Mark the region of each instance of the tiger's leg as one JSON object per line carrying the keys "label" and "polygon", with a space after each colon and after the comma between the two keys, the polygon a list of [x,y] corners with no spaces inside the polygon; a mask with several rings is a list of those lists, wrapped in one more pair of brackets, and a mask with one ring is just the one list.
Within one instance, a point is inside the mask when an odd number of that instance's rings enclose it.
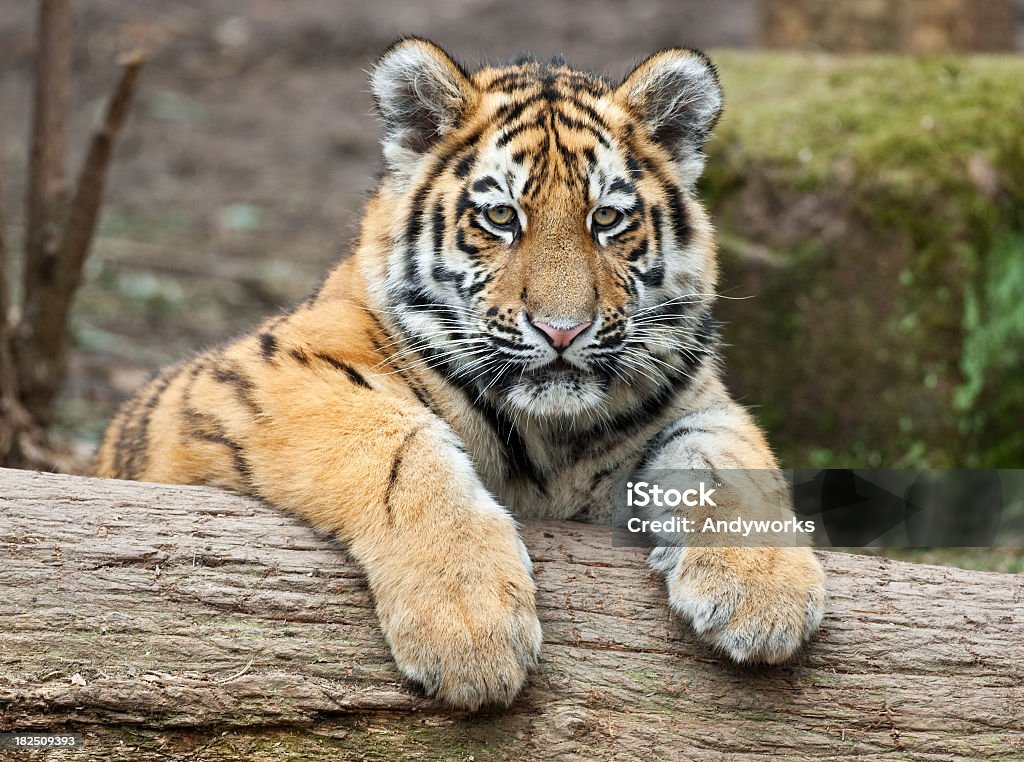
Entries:
{"label": "tiger's leg", "polygon": [[483,704],[508,704],[515,697],[538,658],[542,635],[535,608],[531,563],[511,515],[485,490],[453,431],[391,377],[365,376],[342,362],[280,347],[268,361],[250,341],[192,363],[147,388],[112,427],[110,437],[127,436],[145,451],[135,455],[136,472],[120,473],[112,467],[117,442],[105,442],[99,460],[101,475],[171,482],[214,483],[251,493],[339,535],[366,573],[384,634],[403,676],[455,707],[474,709]]}
{"label": "tiger's leg", "polygon": [[[810,547],[727,547],[716,543],[736,542],[697,532],[674,538],[680,546],[656,548],[650,555],[650,566],[665,575],[672,609],[691,626],[700,638],[738,662],[779,663],[792,656],[820,625],[825,605],[824,574]],[[787,518],[777,512],[788,491],[765,439],[744,410],[733,403],[727,403],[691,413],[670,424],[653,440],[645,461],[645,472],[661,469],[693,469],[696,473],[737,469],[735,480],[750,478],[754,489],[740,494],[771,493],[772,518]],[[757,518],[759,509],[736,503],[745,499],[727,484],[714,495],[717,508],[687,509],[685,514],[696,519],[698,528],[708,516]]]}

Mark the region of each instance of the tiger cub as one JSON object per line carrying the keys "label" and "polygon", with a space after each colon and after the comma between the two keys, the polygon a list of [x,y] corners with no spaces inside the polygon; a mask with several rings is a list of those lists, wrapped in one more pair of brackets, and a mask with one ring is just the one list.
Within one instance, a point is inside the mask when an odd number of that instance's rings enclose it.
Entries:
{"label": "tiger cub", "polygon": [[[644,60],[618,85],[570,66],[528,58],[469,72],[429,40],[406,38],[389,47],[371,71],[371,86],[383,123],[384,174],[367,206],[354,254],[335,267],[318,291],[286,315],[269,319],[249,335],[163,371],[126,403],[111,424],[97,455],[96,473],[113,478],[215,485],[255,496],[337,534],[366,573],[384,634],[403,676],[455,708],[510,704],[536,664],[541,646],[531,562],[512,516],[608,521],[613,482],[648,469],[697,467],[771,469],[777,464],[759,428],[722,386],[713,313],[717,255],[711,224],[694,191],[703,163],[702,148],[724,102],[716,72],[706,55],[689,49],[666,49]],[[825,599],[823,571],[807,548],[729,548],[694,542],[682,549],[656,550],[650,561],[666,578],[670,606],[705,642],[738,662],[779,663],[792,655],[820,624]]]}

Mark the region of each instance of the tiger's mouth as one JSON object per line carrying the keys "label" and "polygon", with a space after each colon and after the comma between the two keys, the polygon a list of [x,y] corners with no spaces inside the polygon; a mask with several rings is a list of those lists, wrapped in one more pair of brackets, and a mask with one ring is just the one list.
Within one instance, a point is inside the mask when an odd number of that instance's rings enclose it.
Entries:
{"label": "tiger's mouth", "polygon": [[503,369],[493,386],[494,388],[507,390],[514,387],[529,388],[543,388],[552,389],[562,387],[570,388],[595,377],[591,371],[568,362],[560,356],[538,367],[521,366]]}
{"label": "tiger's mouth", "polygon": [[561,358],[557,358],[544,365],[530,370],[511,373],[500,381],[495,388],[512,406],[534,416],[550,418],[573,417],[591,414],[600,409],[607,399],[607,384],[595,373],[572,364]]}
{"label": "tiger's mouth", "polygon": [[552,381],[569,381],[593,375],[591,371],[586,368],[567,362],[563,357],[559,356],[544,365],[528,370],[522,374],[523,379],[528,379],[535,382]]}

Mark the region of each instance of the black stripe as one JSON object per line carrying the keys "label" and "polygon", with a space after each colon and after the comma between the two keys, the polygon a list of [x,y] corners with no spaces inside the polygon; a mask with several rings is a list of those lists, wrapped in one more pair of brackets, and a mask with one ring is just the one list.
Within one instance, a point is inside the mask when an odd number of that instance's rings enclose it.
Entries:
{"label": "black stripe", "polygon": [[272,362],[277,351],[278,347],[277,339],[270,333],[264,332],[259,334],[260,352],[264,360],[268,362]]}
{"label": "black stripe", "polygon": [[487,176],[474,182],[472,186],[472,191],[479,193],[484,193],[490,190],[500,190],[500,184],[498,180],[491,176]]}
{"label": "black stripe", "polygon": [[494,115],[493,122],[503,122],[510,124],[517,120],[524,111],[531,105],[537,102],[537,96],[532,96],[523,100],[507,102],[497,109]]}
{"label": "black stripe", "polygon": [[494,273],[489,272],[482,278],[474,279],[468,289],[465,289],[465,296],[469,297],[473,297],[480,293],[494,278]]}
{"label": "black stripe", "polygon": [[[561,159],[562,163],[567,169],[575,167],[578,156],[577,153],[570,149],[562,142],[560,134],[557,130],[552,130],[552,137],[557,152]],[[567,185],[584,185],[583,180],[584,178],[578,175],[566,174],[565,179]]]}
{"label": "black stripe", "polygon": [[456,220],[460,220],[468,212],[475,212],[479,210],[474,202],[467,189],[463,188],[456,203],[455,210],[455,216]]}
{"label": "black stripe", "polygon": [[609,131],[609,127],[603,118],[593,107],[579,99],[570,95],[564,99],[576,108],[581,111],[598,126],[606,132]]}
{"label": "black stripe", "polygon": [[420,240],[420,235],[423,230],[423,206],[432,187],[424,183],[413,196],[413,211],[410,213],[409,218],[406,222],[406,245],[411,248]]}
{"label": "black stripe", "polygon": [[638,216],[633,219],[623,228],[615,234],[616,237],[620,237],[636,231],[640,226],[642,221],[640,217]]}
{"label": "black stripe", "polygon": [[113,464],[114,475],[120,478],[133,478],[127,468],[127,461],[130,456],[132,442],[135,438],[133,434],[136,427],[139,409],[145,405],[145,401],[152,395],[152,390],[147,395],[146,390],[160,381],[160,374],[154,374],[136,393],[135,395],[124,403],[119,411],[118,417],[120,423],[114,443]]}
{"label": "black stripe", "polygon": [[387,516],[389,524],[393,525],[394,521],[394,515],[392,503],[393,492],[396,486],[401,466],[414,437],[424,428],[420,426],[408,433],[401,443],[393,456],[392,463],[384,495],[384,506]]}
{"label": "black stripe", "polygon": [[[454,308],[445,306],[436,302],[422,288],[412,287],[407,287],[398,294],[398,302],[419,314],[425,314],[435,315],[445,320],[449,326],[456,326],[461,324],[459,313]],[[403,338],[410,338],[404,326],[399,323],[398,326],[402,333]],[[452,336],[463,339],[464,335],[461,331],[454,331]]]}
{"label": "black stripe", "polygon": [[636,185],[621,178],[617,178],[609,185],[608,190],[609,193],[620,192],[630,194],[636,193]]}
{"label": "black stripe", "polygon": [[689,385],[692,366],[668,375],[666,382],[640,401],[637,406],[618,415],[610,420],[599,423],[580,436],[580,447],[590,453],[604,449],[609,438],[621,441],[659,416],[670,403]]}
{"label": "black stripe", "polygon": [[530,86],[536,84],[536,80],[520,70],[515,70],[504,73],[494,78],[487,86],[488,89],[495,90],[509,88],[517,89]]}
{"label": "black stripe", "polygon": [[646,256],[649,245],[647,240],[643,240],[628,254],[627,259],[629,263],[634,263]]}
{"label": "black stripe", "polygon": [[435,259],[440,260],[443,256],[445,224],[445,218],[442,204],[438,202],[433,206],[432,219],[432,228],[433,250]]}
{"label": "black stripe", "polygon": [[518,135],[532,128],[537,129],[543,129],[547,122],[545,112],[542,111],[538,116],[531,120],[521,122],[507,127],[502,130],[495,144],[497,148],[501,148],[507,145]]}
{"label": "black stripe", "polygon": [[319,359],[329,364],[336,369],[345,373],[351,381],[357,385],[367,389],[374,389],[361,374],[354,368],[350,365],[332,356],[325,353],[318,352],[313,355]]}
{"label": "black stripe", "polygon": [[[562,72],[558,75],[565,85],[575,92],[585,92],[589,95],[595,98],[599,98],[609,93],[610,89],[607,83],[597,75],[592,75],[582,72],[571,71],[567,72]],[[575,102],[579,100],[576,98],[571,99]]]}
{"label": "black stripe", "polygon": [[655,205],[651,207],[651,217],[654,236],[654,242],[655,250],[661,252],[662,250],[662,214],[660,206]]}
{"label": "black stripe", "polygon": [[480,252],[480,248],[470,243],[466,239],[465,230],[461,227],[456,227],[456,247],[476,262],[477,256]]}
{"label": "black stripe", "polygon": [[566,114],[559,109],[554,109],[555,118],[566,127],[576,131],[588,133],[594,136],[603,146],[610,147],[610,142],[605,134],[596,127],[588,123],[576,119]]}
{"label": "black stripe", "polygon": [[[522,341],[510,341],[494,334],[490,338],[492,343],[498,347],[502,347],[507,349],[521,351],[529,347]],[[516,337],[520,336],[519,330],[513,329],[509,329],[502,327],[506,332],[513,333]]]}
{"label": "black stripe", "polygon": [[[425,389],[407,373],[405,369],[398,367],[390,362],[391,355],[385,349],[372,335],[370,341],[378,355],[394,369],[396,375],[406,383],[421,404],[439,418],[443,418],[441,412]],[[371,318],[381,333],[388,339],[394,340],[375,315],[371,314]]]}
{"label": "black stripe", "polygon": [[188,427],[187,436],[192,439],[207,441],[225,446],[231,451],[233,468],[239,475],[245,486],[255,494],[256,492],[252,485],[252,476],[241,445],[236,441],[228,437],[223,422],[211,414],[199,411],[192,406],[192,389],[197,378],[206,369],[204,361],[201,359],[191,368],[189,380],[182,392],[182,401],[181,413]]}
{"label": "black stripe", "polygon": [[662,285],[664,281],[665,269],[663,259],[659,258],[652,267],[642,271],[637,268],[632,268],[638,280],[648,287],[656,288]]}
{"label": "black stripe", "polygon": [[681,199],[681,191],[673,183],[666,181],[664,184],[666,191],[669,195],[669,202],[671,222],[677,243],[681,247],[686,246],[690,239],[691,229]]}
{"label": "black stripe", "polygon": [[667,448],[669,444],[683,437],[699,434],[710,434],[712,430],[696,427],[680,426],[675,422],[664,431],[658,434],[648,446],[643,458],[637,466],[638,470],[649,467],[656,457]]}
{"label": "black stripe", "polygon": [[411,282],[416,280],[415,261],[413,254],[413,248],[422,230],[422,220],[424,208],[424,203],[430,191],[434,189],[437,180],[456,157],[475,146],[482,136],[482,130],[478,129],[469,135],[462,141],[451,146],[435,161],[421,184],[413,194],[412,209],[406,223],[405,239],[406,247],[406,279]]}
{"label": "black stripe", "polygon": [[439,284],[448,283],[454,284],[457,291],[462,295],[463,291],[461,287],[462,279],[462,274],[456,270],[448,267],[441,262],[435,262],[431,270],[431,275]]}
{"label": "black stripe", "polygon": [[508,476],[513,479],[524,479],[533,483],[539,488],[542,494],[547,495],[547,489],[544,477],[529,455],[526,445],[515,425],[500,411],[485,400],[479,400],[479,395],[474,395],[469,389],[464,389],[471,404],[479,411],[490,426],[512,469]]}
{"label": "black stripe", "polygon": [[218,382],[230,385],[234,388],[237,398],[256,415],[260,415],[262,411],[256,402],[254,396],[255,386],[251,378],[245,375],[236,367],[232,365],[215,366],[211,372],[213,378]]}
{"label": "black stripe", "polygon": [[139,477],[148,465],[149,434],[148,430],[152,414],[169,385],[179,374],[184,367],[176,364],[162,373],[152,382],[152,387],[147,395],[139,394],[125,413],[126,419],[117,442],[114,463],[115,473],[122,477],[131,479]]}
{"label": "black stripe", "polygon": [[549,134],[545,131],[541,144],[535,149],[535,156],[540,157],[532,163],[527,181],[524,185],[521,192],[521,196],[525,198],[529,198],[534,187],[540,188],[542,180],[547,176],[548,172],[549,160],[548,153],[551,141]]}
{"label": "black stripe", "polygon": [[687,215],[682,202],[682,192],[661,167],[649,158],[640,155],[640,162],[651,171],[666,196],[669,209],[670,222],[679,246],[683,248],[689,241],[692,233]]}
{"label": "black stripe", "polygon": [[187,423],[192,428],[187,435],[192,439],[214,443],[224,446],[230,450],[232,458],[232,466],[247,487],[255,492],[253,485],[251,469],[245,457],[244,448],[236,441],[226,435],[222,422],[210,414],[203,413],[189,406],[185,406],[182,411]]}
{"label": "black stripe", "polygon": [[456,175],[459,179],[466,179],[469,175],[476,159],[476,154],[469,152],[460,159],[455,168],[454,171]]}
{"label": "black stripe", "polygon": [[562,95],[558,90],[556,86],[556,79],[553,73],[549,69],[545,69],[541,79],[541,88],[539,97],[550,103],[552,103],[562,99]]}
{"label": "black stripe", "polygon": [[710,307],[705,309],[701,315],[701,324],[693,336],[700,348],[684,348],[680,353],[693,369],[701,365],[713,352],[718,343],[719,333],[719,323],[714,320]]}
{"label": "black stripe", "polygon": [[645,173],[644,164],[637,149],[635,130],[631,124],[625,124],[619,143],[624,147],[625,158],[627,169],[631,178],[635,180],[642,178]]}

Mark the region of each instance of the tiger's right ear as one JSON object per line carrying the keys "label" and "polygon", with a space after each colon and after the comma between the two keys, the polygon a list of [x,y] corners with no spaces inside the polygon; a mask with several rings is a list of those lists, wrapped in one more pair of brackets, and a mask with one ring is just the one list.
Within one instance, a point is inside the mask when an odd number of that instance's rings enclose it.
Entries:
{"label": "tiger's right ear", "polygon": [[455,128],[476,102],[477,91],[462,68],[439,46],[427,40],[412,37],[400,40],[389,47],[379,59],[370,74],[371,90],[384,123],[383,148],[385,159],[393,171],[410,172],[419,160],[443,136]]}
{"label": "tiger's right ear", "polygon": [[654,54],[638,65],[615,92],[628,110],[641,120],[653,140],[668,150],[675,160],[678,175],[685,186],[692,187],[701,173],[704,162],[702,148],[722,111],[723,95],[716,70],[707,56],[699,51],[682,48],[670,48]]}

